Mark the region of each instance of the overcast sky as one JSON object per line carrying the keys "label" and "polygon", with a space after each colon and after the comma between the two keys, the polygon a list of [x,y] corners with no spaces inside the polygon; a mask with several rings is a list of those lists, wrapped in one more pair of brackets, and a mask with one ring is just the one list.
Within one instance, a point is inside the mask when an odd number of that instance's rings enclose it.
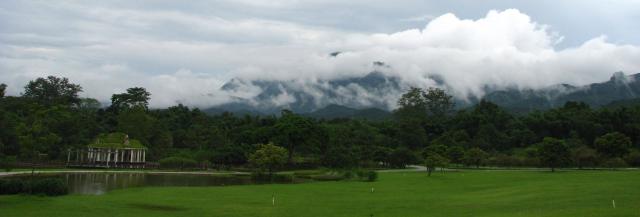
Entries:
{"label": "overcast sky", "polygon": [[[583,84],[605,80],[615,71],[624,71],[628,74],[640,72],[640,1],[574,0],[501,1],[377,0],[361,1],[325,0],[143,1],[20,1],[2,0],[0,4],[0,83],[7,83],[9,95],[18,95],[29,80],[48,75],[65,76],[84,87],[82,95],[105,101],[113,94],[134,86],[145,86],[152,94],[151,106],[162,107],[180,103],[203,107],[227,102],[230,95],[219,91],[219,87],[234,76],[250,79],[311,80],[360,75],[370,72],[371,61],[384,61],[392,66],[388,73],[401,77],[410,85],[427,86],[435,84],[428,78],[436,74],[445,79],[454,90],[456,96],[481,95],[483,86],[541,87],[558,83]],[[333,51],[345,52],[337,58],[327,57]]]}

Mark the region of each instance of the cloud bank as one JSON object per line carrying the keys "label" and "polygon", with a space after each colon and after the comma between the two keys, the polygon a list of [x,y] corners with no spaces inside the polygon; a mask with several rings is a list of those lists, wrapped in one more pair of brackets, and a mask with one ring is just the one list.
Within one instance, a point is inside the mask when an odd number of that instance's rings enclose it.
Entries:
{"label": "cloud bank", "polygon": [[[207,14],[193,14],[167,10],[143,10],[110,6],[80,5],[67,3],[49,4],[45,2],[25,11],[28,5],[19,5],[0,9],[0,67],[0,81],[9,85],[8,92],[12,95],[19,94],[26,82],[40,76],[53,75],[64,76],[85,87],[83,95],[107,102],[113,93],[123,92],[127,87],[140,86],[147,88],[152,94],[151,107],[164,107],[181,103],[202,108],[257,96],[264,90],[249,84],[240,91],[224,91],[219,88],[230,79],[281,81],[296,84],[297,90],[317,95],[318,100],[332,100],[318,94],[312,86],[322,86],[328,80],[364,76],[374,70],[399,78],[404,86],[426,87],[440,85],[434,78],[441,79],[455,96],[462,99],[472,96],[482,96],[486,87],[499,88],[537,88],[559,83],[579,85],[607,80],[615,70],[629,73],[640,73],[640,47],[609,42],[606,36],[596,37],[577,46],[558,48],[563,39],[562,35],[543,24],[536,23],[531,17],[515,9],[488,12],[484,17],[477,19],[462,19],[451,13],[432,17],[417,28],[391,33],[377,33],[357,32],[315,25],[260,18],[225,18]],[[368,96],[364,98],[387,100],[390,108],[400,92],[390,92],[380,96]],[[286,92],[271,100],[275,105],[291,103],[293,98]],[[352,87],[341,92],[364,94],[360,87]],[[384,62],[387,67],[373,66],[374,61]],[[334,57],[328,54],[337,51],[342,52]],[[276,4],[269,7],[282,7]]]}

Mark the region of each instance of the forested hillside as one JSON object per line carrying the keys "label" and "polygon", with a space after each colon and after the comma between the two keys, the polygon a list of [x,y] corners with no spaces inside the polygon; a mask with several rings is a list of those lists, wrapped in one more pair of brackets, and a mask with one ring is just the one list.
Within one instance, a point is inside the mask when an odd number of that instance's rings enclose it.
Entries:
{"label": "forested hillside", "polygon": [[361,119],[317,119],[285,110],[280,115],[256,116],[245,115],[241,116],[226,112],[215,115],[206,114],[198,109],[179,105],[163,109],[148,109],[148,101],[153,94],[140,87],[129,88],[125,93],[113,93],[110,107],[103,107],[94,99],[77,97],[83,88],[66,79],[51,76],[34,80],[25,85],[22,96],[4,96],[5,85],[0,85],[0,157],[6,161],[15,157],[18,161],[30,161],[37,158],[64,162],[67,149],[87,146],[100,133],[121,132],[149,147],[147,161],[156,161],[169,157],[181,157],[221,167],[241,166],[247,163],[247,156],[261,144],[271,143],[286,149],[289,154],[289,165],[293,167],[402,167],[408,164],[423,164],[425,159],[436,159],[456,164],[472,166],[492,165],[503,166],[587,167],[598,166],[615,167],[640,166],[640,106],[622,106],[594,109],[581,102],[569,102],[558,108],[515,116],[489,101],[482,101],[467,109],[455,111],[452,98],[444,90],[412,88],[402,96],[392,117],[376,121]]}

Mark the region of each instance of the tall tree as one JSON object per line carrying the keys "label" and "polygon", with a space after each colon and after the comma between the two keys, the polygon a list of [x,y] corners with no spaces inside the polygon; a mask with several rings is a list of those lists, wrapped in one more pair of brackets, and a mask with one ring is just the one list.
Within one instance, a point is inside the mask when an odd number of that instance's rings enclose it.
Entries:
{"label": "tall tree", "polygon": [[393,112],[395,116],[398,124],[398,136],[400,141],[407,147],[414,149],[418,149],[426,144],[427,140],[427,133],[424,127],[427,119],[427,103],[424,97],[426,93],[421,88],[411,87],[408,92],[402,95],[398,102],[398,109]]}
{"label": "tall tree", "polygon": [[452,96],[448,95],[445,90],[438,88],[431,87],[427,89],[426,93],[423,92],[423,96],[425,100],[426,104],[427,114],[430,118],[442,118],[447,116],[451,114],[455,105],[452,99]]}
{"label": "tall tree", "polygon": [[606,157],[614,158],[618,157],[622,157],[630,151],[631,146],[631,142],[630,138],[623,134],[618,132],[613,132],[597,138],[594,143],[595,147],[600,153]]}
{"label": "tall tree", "polygon": [[425,160],[425,165],[427,169],[428,176],[430,176],[433,171],[438,167],[439,167],[443,168],[447,166],[449,162],[450,161],[441,155],[436,153],[431,153],[433,154],[428,155]]}
{"label": "tall tree", "polygon": [[37,102],[44,105],[54,105],[58,104],[67,105],[74,105],[80,102],[77,94],[82,91],[82,87],[76,84],[70,83],[67,78],[61,78],[53,76],[49,76],[46,78],[38,78],[29,82],[25,87],[24,97],[33,99]]}
{"label": "tall tree", "polygon": [[128,134],[130,138],[136,139],[140,140],[143,144],[148,145],[150,140],[153,135],[152,133],[155,126],[156,120],[151,116],[147,114],[144,109],[139,107],[129,110],[127,110],[118,114],[117,119],[118,123],[117,128],[118,131]]}
{"label": "tall tree", "polygon": [[288,162],[292,163],[294,153],[301,149],[305,150],[313,149],[313,145],[317,143],[317,133],[318,129],[312,121],[305,117],[295,114],[289,110],[284,110],[281,117],[274,126],[277,132],[277,135],[275,139],[278,144],[286,148],[288,152]]}
{"label": "tall tree", "polygon": [[488,156],[486,152],[479,148],[471,148],[465,152],[463,159],[466,165],[475,165],[477,169],[478,168],[485,162]]}
{"label": "tall tree", "polygon": [[262,144],[264,145],[259,145],[257,150],[249,156],[249,161],[253,166],[261,171],[267,171],[270,176],[279,168],[286,164],[287,160],[287,150],[281,147],[270,144]]}
{"label": "tall tree", "polygon": [[111,106],[114,110],[119,111],[123,109],[130,109],[136,107],[140,107],[146,110],[148,109],[148,102],[150,99],[151,94],[145,88],[141,87],[135,87],[127,89],[126,93],[117,94],[113,94],[111,98],[112,103]]}
{"label": "tall tree", "polygon": [[7,85],[3,83],[1,84],[0,85],[0,98],[3,98],[4,97],[6,92],[5,93]]}
{"label": "tall tree", "polygon": [[568,164],[570,156],[570,152],[568,147],[565,142],[565,141],[550,137],[547,137],[539,144],[538,155],[542,164],[550,168],[553,173],[556,168],[564,166]]}

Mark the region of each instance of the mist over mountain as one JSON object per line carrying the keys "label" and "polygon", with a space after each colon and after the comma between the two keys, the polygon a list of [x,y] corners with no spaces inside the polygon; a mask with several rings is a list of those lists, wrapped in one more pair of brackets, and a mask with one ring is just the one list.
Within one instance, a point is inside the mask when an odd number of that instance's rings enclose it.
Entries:
{"label": "mist over mountain", "polygon": [[[220,90],[226,92],[233,96],[234,102],[215,107],[219,110],[239,111],[244,110],[267,114],[276,113],[283,109],[288,109],[298,113],[309,113],[329,105],[339,105],[351,108],[377,108],[385,110],[391,110],[395,104],[396,99],[401,95],[404,87],[399,78],[385,75],[381,72],[375,71],[364,76],[325,80],[306,81],[301,79],[280,81],[233,79],[222,86]],[[234,95],[234,93],[250,93],[255,92],[251,95]]]}
{"label": "mist over mountain", "polygon": [[[220,113],[226,111],[242,114],[277,114],[283,109],[287,109],[313,117],[330,119],[335,118],[361,117],[371,119],[383,119],[389,116],[398,98],[410,85],[397,77],[387,75],[377,70],[364,76],[308,82],[301,80],[275,81],[259,80],[233,79],[222,86],[221,90],[232,94],[238,92],[255,92],[255,94],[246,96],[234,96],[234,102],[206,109],[210,113]],[[608,81],[581,86],[576,86],[568,84],[559,84],[537,89],[529,88],[520,89],[516,88],[497,89],[488,87],[484,90],[488,93],[483,98],[499,105],[512,112],[529,112],[535,110],[542,110],[561,106],[568,101],[582,101],[594,107],[599,107],[615,102],[622,103],[622,101],[637,99],[640,94],[640,74],[626,75],[622,72],[615,72]],[[472,106],[481,98],[464,98],[456,97],[457,109]],[[438,86],[445,89],[451,89],[445,81],[438,81]]]}
{"label": "mist over mountain", "polygon": [[567,84],[560,84],[538,89],[525,89],[521,90],[513,89],[497,91],[487,94],[484,98],[506,108],[511,111],[516,112],[527,112],[535,110],[542,110],[561,106],[570,101],[577,101],[584,102],[593,107],[601,107],[616,102],[632,100],[638,98],[640,91],[640,74],[626,75],[622,72],[615,72],[608,81],[581,86],[575,86]]}

